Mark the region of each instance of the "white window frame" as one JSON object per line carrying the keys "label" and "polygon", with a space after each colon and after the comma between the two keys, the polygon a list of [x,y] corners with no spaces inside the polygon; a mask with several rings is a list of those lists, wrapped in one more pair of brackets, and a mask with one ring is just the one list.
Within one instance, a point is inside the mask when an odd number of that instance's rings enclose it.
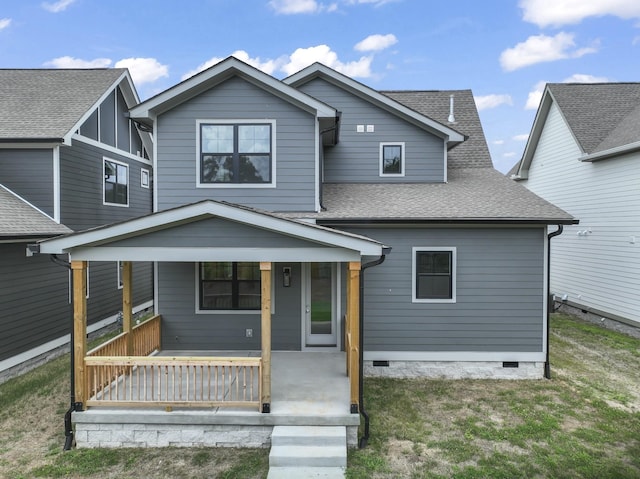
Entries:
{"label": "white window frame", "polygon": [[[196,188],[240,188],[244,189],[251,188],[276,188],[276,173],[277,169],[276,152],[276,119],[198,119],[196,122]],[[267,124],[271,125],[271,183],[201,183],[201,124],[231,124],[235,125],[246,124]]]}
{"label": "white window frame", "polygon": [[123,270],[123,262],[121,261],[117,261],[116,267],[117,271],[117,289],[119,290],[123,289],[123,280],[122,276]]}
{"label": "white window frame", "polygon": [[149,170],[145,168],[141,168],[140,171],[140,183],[142,188],[150,189],[150,172]]}
{"label": "white window frame", "polygon": [[[379,146],[379,177],[405,177],[405,142],[381,142]],[[383,156],[385,146],[401,146],[401,169],[400,173],[384,173],[384,154]]]}
{"label": "white window frame", "polygon": [[[412,252],[412,303],[456,303],[457,293],[456,295],[457,285],[457,247],[439,247],[422,246],[420,247],[413,247]],[[432,299],[424,298],[417,298],[416,293],[417,282],[416,273],[417,275],[416,266],[417,253],[422,252],[438,252],[443,251],[451,252],[451,298],[437,298]]]}
{"label": "white window frame", "polygon": [[[124,207],[128,208],[130,201],[130,190],[131,186],[130,177],[130,165],[124,162],[107,157],[103,157],[102,176],[103,201],[103,205],[107,206]],[[104,174],[105,164],[107,161],[113,163],[126,167],[127,173],[127,200],[126,204],[115,203],[107,202],[105,196],[105,181]]]}

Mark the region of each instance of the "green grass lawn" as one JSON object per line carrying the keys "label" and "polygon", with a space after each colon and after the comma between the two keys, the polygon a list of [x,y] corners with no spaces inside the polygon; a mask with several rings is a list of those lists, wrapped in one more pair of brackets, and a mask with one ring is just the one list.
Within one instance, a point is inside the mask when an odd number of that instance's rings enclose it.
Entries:
{"label": "green grass lawn", "polygon": [[[367,379],[365,383],[366,408],[371,417],[371,437],[367,449],[350,451],[347,477],[352,478],[640,478],[640,341],[560,315],[554,315],[551,327],[552,379],[520,381],[488,380],[411,380]],[[243,450],[204,448],[123,449],[119,450],[102,449],[61,451],[64,443],[63,417],[68,404],[68,355],[0,386],[0,477],[10,479],[35,478],[150,478],[265,478],[268,470],[268,450]]]}

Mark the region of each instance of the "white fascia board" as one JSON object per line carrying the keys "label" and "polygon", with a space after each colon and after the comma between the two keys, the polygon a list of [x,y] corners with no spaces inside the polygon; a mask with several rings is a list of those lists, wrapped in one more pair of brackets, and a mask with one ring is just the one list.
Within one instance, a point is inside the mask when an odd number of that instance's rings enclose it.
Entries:
{"label": "white fascia board", "polygon": [[42,253],[63,253],[80,246],[90,246],[96,243],[113,241],[120,238],[134,236],[150,231],[167,228],[173,225],[215,216],[272,231],[335,247],[356,251],[365,256],[381,256],[383,245],[373,240],[348,234],[322,227],[279,218],[234,206],[210,201],[205,201],[139,218],[117,224],[53,239],[40,243]]}
{"label": "white fascia board", "polygon": [[229,57],[208,69],[195,75],[131,109],[131,116],[135,118],[151,118],[152,113],[162,113],[162,105],[184,95],[190,99],[190,91],[199,91],[199,87],[220,75],[234,71],[249,79],[291,98],[301,104],[306,105],[311,109],[316,112],[318,117],[335,117],[337,112],[334,108],[312,97],[233,57]]}
{"label": "white fascia board", "polygon": [[431,352],[415,351],[365,351],[363,354],[364,360],[371,361],[425,361],[480,362],[490,361],[493,362],[510,362],[514,361],[523,362],[545,362],[545,352],[485,352],[463,351],[435,351]]}
{"label": "white fascia board", "polygon": [[114,81],[110,87],[106,89],[100,97],[80,118],[66,134],[64,137],[64,144],[70,145],[74,134],[91,115],[113,90],[119,85],[123,78],[128,77],[128,73],[129,72],[125,71]]}
{"label": "white fascia board", "polygon": [[360,253],[356,251],[342,248],[320,247],[296,248],[241,248],[175,247],[122,247],[98,246],[97,247],[77,248],[70,251],[70,260],[91,261],[142,261],[173,262],[200,262],[241,261],[262,262],[266,261],[275,262],[343,262],[360,261]]}
{"label": "white fascia board", "polygon": [[415,111],[363,84],[333,70],[319,63],[316,63],[282,80],[282,82],[291,85],[295,85],[302,81],[309,76],[323,75],[338,83],[358,92],[362,95],[368,97],[372,100],[400,113],[406,117],[410,118],[426,126],[430,129],[439,132],[445,137],[447,142],[461,142],[465,140],[464,135],[430,118]]}
{"label": "white fascia board", "polygon": [[616,156],[618,156],[640,150],[640,141],[632,143],[589,154],[579,158],[579,161],[584,162],[592,162],[607,159]]}
{"label": "white fascia board", "polygon": [[152,166],[152,161],[141,156],[138,156],[117,148],[77,134],[72,135],[72,139],[95,147],[119,156],[135,161],[142,163],[149,166]]}

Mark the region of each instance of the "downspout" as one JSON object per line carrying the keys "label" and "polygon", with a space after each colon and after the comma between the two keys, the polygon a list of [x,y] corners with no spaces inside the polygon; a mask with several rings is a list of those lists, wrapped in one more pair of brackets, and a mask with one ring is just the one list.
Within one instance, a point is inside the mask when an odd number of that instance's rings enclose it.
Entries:
{"label": "downspout", "polygon": [[368,442],[370,434],[370,418],[364,407],[364,394],[363,390],[364,382],[364,371],[363,373],[364,361],[363,357],[364,349],[364,276],[365,270],[371,267],[379,265],[385,261],[386,255],[390,253],[391,247],[383,247],[382,254],[378,259],[362,265],[361,269],[359,285],[359,371],[359,411],[364,420],[364,434],[359,441],[359,448],[365,448]]}
{"label": "downspout", "polygon": [[[74,440],[74,435],[71,418],[73,412],[77,410],[81,410],[81,405],[78,404],[75,399],[75,375],[74,366],[75,362],[74,343],[74,325],[73,314],[71,314],[70,343],[70,405],[64,416],[65,441],[63,449],[66,452],[72,448]],[[53,263],[71,270],[70,264],[53,254],[49,256]],[[71,303],[73,306],[73,288],[71,288]]]}
{"label": "downspout", "polygon": [[550,342],[549,338],[550,334],[550,313],[552,301],[550,294],[550,268],[551,264],[550,260],[551,250],[551,239],[556,236],[559,236],[563,231],[563,226],[559,224],[557,230],[548,234],[547,261],[547,289],[545,293],[547,297],[546,326],[546,355],[544,369],[544,377],[547,379],[551,379],[550,363],[550,355],[549,346]]}

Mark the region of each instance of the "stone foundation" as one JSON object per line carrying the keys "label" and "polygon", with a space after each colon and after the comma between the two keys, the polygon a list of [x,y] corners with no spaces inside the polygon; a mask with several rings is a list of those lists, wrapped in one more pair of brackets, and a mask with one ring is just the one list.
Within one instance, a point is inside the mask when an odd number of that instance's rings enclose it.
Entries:
{"label": "stone foundation", "polygon": [[364,375],[370,377],[412,378],[451,379],[542,379],[544,374],[544,362],[517,362],[518,367],[504,367],[502,362],[466,362],[444,361],[389,361],[389,366],[373,366],[373,361],[364,361]]}

